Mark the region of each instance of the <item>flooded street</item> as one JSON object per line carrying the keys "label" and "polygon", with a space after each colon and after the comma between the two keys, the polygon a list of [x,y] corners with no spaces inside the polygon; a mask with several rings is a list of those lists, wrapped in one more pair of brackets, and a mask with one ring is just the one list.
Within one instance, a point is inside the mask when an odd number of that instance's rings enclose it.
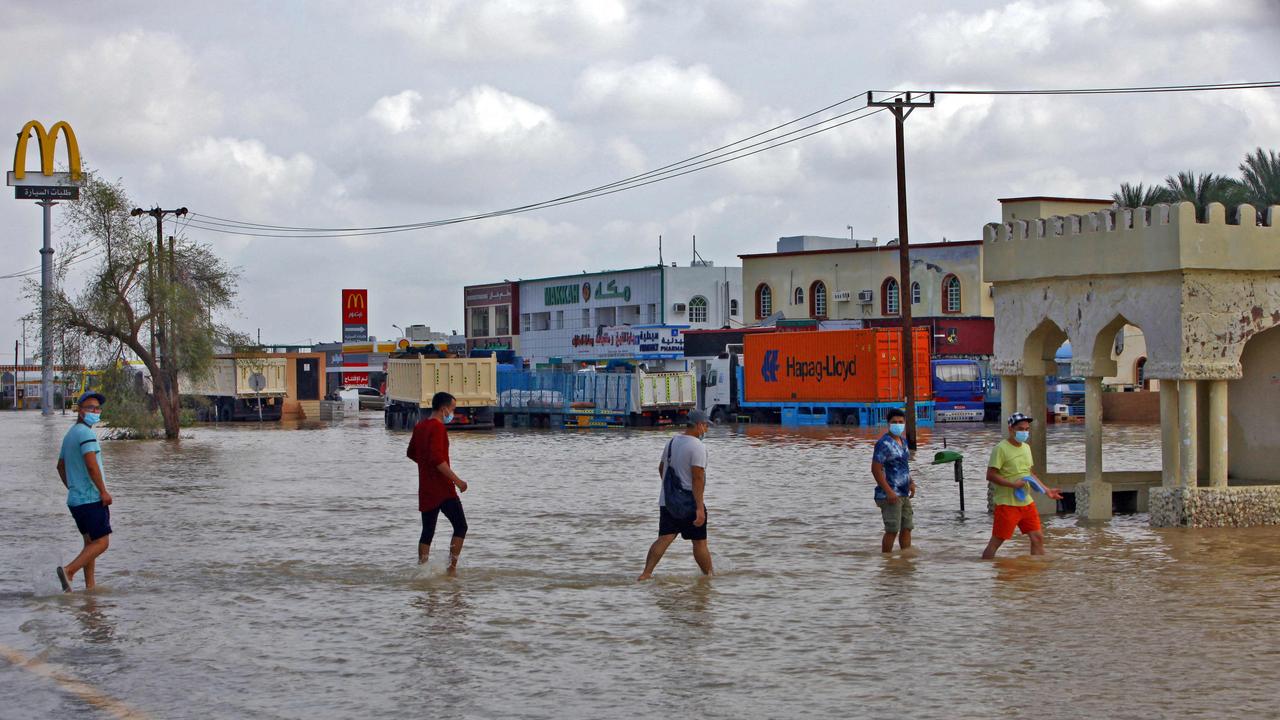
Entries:
{"label": "flooded street", "polygon": [[[878,550],[881,523],[867,470],[874,435],[859,428],[789,430],[772,426],[717,427],[707,436],[710,545],[719,576],[699,578],[687,541],[675,542],[650,584],[634,583],[657,526],[657,464],[667,432],[501,431],[451,435],[453,466],[471,487],[463,497],[471,529],[457,579],[442,575],[442,542],[425,572],[414,565],[419,525],[414,465],[404,457],[408,434],[386,431],[377,413],[337,424],[197,427],[180,443],[103,442],[115,535],[98,568],[98,591],[61,595],[52,568],[71,559],[80,544],[54,469],[57,447],[71,418],[0,412],[0,484],[6,501],[0,531],[0,718],[118,717],[125,706],[140,717],[299,718],[398,717],[488,718],[709,717],[1173,717],[1270,716],[1276,711],[1269,678],[1280,670],[1280,529],[1151,530],[1143,514],[1088,528],[1065,516],[1047,521],[1047,560],[1030,559],[1025,540],[1017,536],[994,563],[976,559],[991,532],[982,479],[987,453],[1001,435],[997,425],[936,428],[918,457],[914,551],[885,557]],[[1159,468],[1158,427],[1108,427],[1107,470]],[[1083,426],[1049,428],[1051,470],[1083,470]],[[928,466],[942,436],[966,457],[968,514],[962,518],[951,466]],[[14,663],[17,657],[37,659],[93,691],[68,692],[66,683]]]}

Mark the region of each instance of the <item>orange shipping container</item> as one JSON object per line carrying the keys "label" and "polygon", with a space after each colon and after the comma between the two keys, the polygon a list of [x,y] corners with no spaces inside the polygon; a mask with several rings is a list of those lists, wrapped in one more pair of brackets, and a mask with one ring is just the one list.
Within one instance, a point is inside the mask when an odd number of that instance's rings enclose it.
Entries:
{"label": "orange shipping container", "polygon": [[[748,334],[744,339],[743,371],[746,402],[886,402],[903,401],[905,397],[902,374],[901,329],[890,328],[800,333],[772,333]],[[931,400],[931,381],[928,328],[916,328],[913,332],[916,400]]]}

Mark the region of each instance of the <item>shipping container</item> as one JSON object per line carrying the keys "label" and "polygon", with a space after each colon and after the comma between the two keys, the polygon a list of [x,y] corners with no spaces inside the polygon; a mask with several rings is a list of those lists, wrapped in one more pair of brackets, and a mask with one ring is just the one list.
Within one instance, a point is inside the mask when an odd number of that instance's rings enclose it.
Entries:
{"label": "shipping container", "polygon": [[482,358],[414,356],[388,359],[387,364],[387,382],[385,412],[386,426],[406,430],[430,414],[432,397],[438,392],[446,392],[454,396],[457,406],[450,428],[493,428],[493,410],[498,401],[497,360],[492,355]]}
{"label": "shipping container", "polygon": [[[902,401],[905,395],[902,373],[902,330],[879,328],[873,329],[793,333],[753,334],[744,337],[744,401],[751,403],[867,403]],[[913,334],[916,400],[923,401],[931,399],[929,332],[927,328],[916,328]]]}

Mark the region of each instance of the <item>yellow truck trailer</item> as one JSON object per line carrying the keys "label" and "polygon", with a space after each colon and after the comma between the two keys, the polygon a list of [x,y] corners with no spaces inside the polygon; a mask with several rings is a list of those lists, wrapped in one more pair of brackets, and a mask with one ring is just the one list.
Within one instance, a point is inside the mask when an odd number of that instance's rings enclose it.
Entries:
{"label": "yellow truck trailer", "polygon": [[235,356],[214,358],[207,374],[199,378],[179,378],[180,395],[207,399],[207,404],[197,404],[200,419],[220,421],[233,420],[280,420],[287,391],[287,359],[278,357]]}
{"label": "yellow truck trailer", "polygon": [[409,356],[388,359],[387,364],[385,423],[388,428],[409,429],[430,415],[432,398],[438,392],[446,392],[456,397],[457,407],[449,429],[488,429],[494,427],[494,408],[498,402],[497,381],[497,362],[494,357],[470,358]]}

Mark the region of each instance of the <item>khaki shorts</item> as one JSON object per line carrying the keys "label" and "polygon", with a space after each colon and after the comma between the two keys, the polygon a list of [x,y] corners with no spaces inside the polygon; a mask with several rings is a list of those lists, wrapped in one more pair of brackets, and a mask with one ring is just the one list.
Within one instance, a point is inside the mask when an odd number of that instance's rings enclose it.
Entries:
{"label": "khaki shorts", "polygon": [[884,500],[876,500],[876,504],[881,510],[886,533],[898,533],[904,530],[914,530],[913,511],[909,498],[900,496],[897,503],[890,503]]}

